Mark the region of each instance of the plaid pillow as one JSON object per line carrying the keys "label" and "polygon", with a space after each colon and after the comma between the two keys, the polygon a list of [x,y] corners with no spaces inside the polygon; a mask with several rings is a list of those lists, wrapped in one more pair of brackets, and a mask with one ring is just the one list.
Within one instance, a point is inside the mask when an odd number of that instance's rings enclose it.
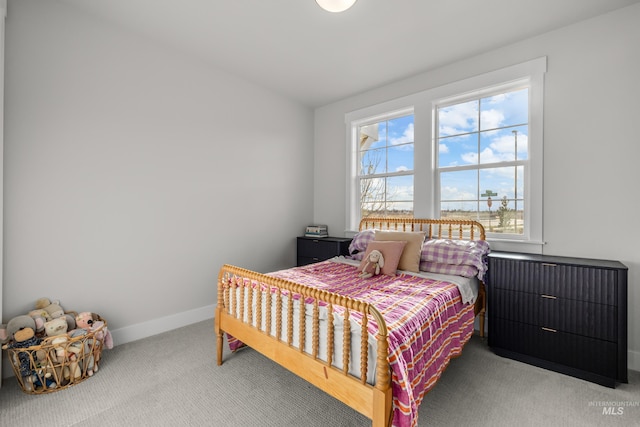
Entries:
{"label": "plaid pillow", "polygon": [[358,253],[364,253],[369,243],[373,241],[375,236],[375,232],[372,228],[358,232],[354,237],[351,242],[349,246],[349,254],[353,256]]}
{"label": "plaid pillow", "polygon": [[[459,240],[435,239],[426,241],[422,246],[421,255],[421,267],[429,267],[434,268],[433,263],[445,265],[462,266],[473,266],[477,271],[478,278],[482,280],[486,269],[486,263],[483,261],[490,250],[488,242],[481,240],[475,241]],[[438,264],[435,268],[441,270],[445,268]]]}
{"label": "plaid pillow", "polygon": [[473,277],[478,275],[478,270],[475,266],[465,265],[460,265],[448,264],[426,261],[420,261],[420,270],[423,271],[442,274],[453,275],[469,278]]}

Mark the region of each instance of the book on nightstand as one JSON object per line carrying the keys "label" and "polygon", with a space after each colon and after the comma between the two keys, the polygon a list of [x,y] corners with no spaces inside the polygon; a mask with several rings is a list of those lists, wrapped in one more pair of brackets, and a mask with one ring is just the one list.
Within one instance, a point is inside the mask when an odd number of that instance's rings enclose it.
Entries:
{"label": "book on nightstand", "polygon": [[306,237],[327,237],[328,235],[328,229],[327,225],[310,225],[306,227],[305,236]]}

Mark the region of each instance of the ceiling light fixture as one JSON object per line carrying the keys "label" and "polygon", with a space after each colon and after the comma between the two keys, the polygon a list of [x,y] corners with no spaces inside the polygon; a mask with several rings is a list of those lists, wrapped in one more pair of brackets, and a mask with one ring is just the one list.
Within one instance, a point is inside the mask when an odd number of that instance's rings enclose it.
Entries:
{"label": "ceiling light fixture", "polygon": [[348,9],[355,4],[356,0],[316,0],[317,4],[324,9],[330,12],[342,12]]}

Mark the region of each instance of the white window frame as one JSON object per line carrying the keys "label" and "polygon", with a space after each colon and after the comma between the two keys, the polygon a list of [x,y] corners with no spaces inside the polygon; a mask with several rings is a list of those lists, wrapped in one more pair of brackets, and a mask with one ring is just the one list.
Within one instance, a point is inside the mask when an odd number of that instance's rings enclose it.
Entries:
{"label": "white window frame", "polygon": [[512,235],[503,236],[497,235],[487,236],[494,250],[505,250],[538,253],[542,253],[543,237],[543,111],[544,75],[547,69],[547,57],[541,57],[529,61],[482,74],[421,92],[345,114],[346,132],[347,162],[346,223],[347,233],[356,233],[360,218],[359,187],[357,177],[358,156],[357,131],[359,125],[386,118],[400,112],[413,110],[414,120],[414,216],[436,218],[439,214],[439,190],[435,166],[436,154],[434,121],[435,107],[444,100],[451,101],[457,98],[467,98],[520,81],[526,81],[529,86],[529,163],[525,184],[525,215],[529,222],[525,234],[520,238],[516,238]]}

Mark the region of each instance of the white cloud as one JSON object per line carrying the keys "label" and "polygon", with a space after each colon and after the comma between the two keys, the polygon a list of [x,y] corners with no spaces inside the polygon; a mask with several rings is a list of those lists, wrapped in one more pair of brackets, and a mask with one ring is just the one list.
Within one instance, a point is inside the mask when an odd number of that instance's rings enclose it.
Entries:
{"label": "white cloud", "polygon": [[445,135],[451,135],[468,132],[477,129],[477,117],[478,111],[476,102],[468,102],[445,108],[440,110],[438,117],[440,130],[440,134]]}
{"label": "white cloud", "polygon": [[[514,140],[514,135],[504,135],[500,137],[493,140],[489,146],[499,153],[509,153],[509,160],[513,160],[512,156],[514,148],[515,141]],[[528,153],[528,135],[522,133],[518,133],[517,141],[518,149],[518,153]]]}
{"label": "white cloud", "polygon": [[489,110],[483,110],[481,116],[481,129],[492,129],[500,127],[503,122],[505,118],[504,114],[498,110],[493,109]]}
{"label": "white cloud", "polygon": [[397,145],[407,143],[414,142],[414,125],[413,123],[409,123],[407,127],[401,136],[397,138],[391,138],[390,140],[390,144],[393,145]]}
{"label": "white cloud", "polygon": [[[515,148],[513,135],[504,135],[494,139],[480,154],[481,163],[492,163],[515,160],[513,153]],[[526,154],[528,149],[528,135],[520,133],[518,135],[518,153],[522,154]],[[478,164],[478,154],[475,152],[462,153],[461,157],[464,162],[468,164]]]}

